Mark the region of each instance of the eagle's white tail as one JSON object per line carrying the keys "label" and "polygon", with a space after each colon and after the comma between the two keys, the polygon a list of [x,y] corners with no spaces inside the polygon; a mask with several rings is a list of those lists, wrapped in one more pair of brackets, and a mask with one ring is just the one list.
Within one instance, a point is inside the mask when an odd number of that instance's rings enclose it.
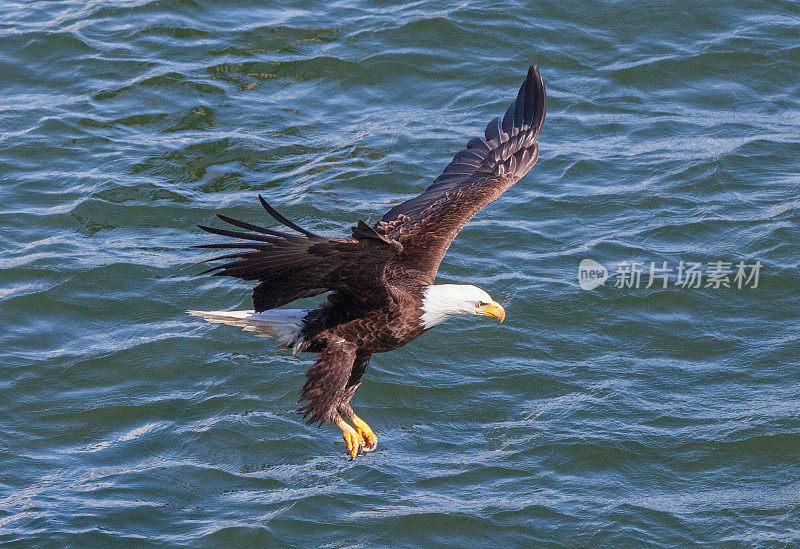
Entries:
{"label": "eagle's white tail", "polygon": [[302,341],[301,331],[303,327],[303,319],[309,311],[298,309],[276,309],[257,313],[251,310],[247,311],[187,311],[191,315],[201,317],[212,323],[222,323],[234,326],[242,327],[245,331],[256,332],[261,336],[275,338],[282,347],[297,347]]}

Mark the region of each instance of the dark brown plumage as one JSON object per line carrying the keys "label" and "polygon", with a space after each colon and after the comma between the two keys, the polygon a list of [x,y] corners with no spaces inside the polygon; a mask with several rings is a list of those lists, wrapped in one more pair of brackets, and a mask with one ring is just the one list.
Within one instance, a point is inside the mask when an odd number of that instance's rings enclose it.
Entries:
{"label": "dark brown plumage", "polygon": [[[392,208],[373,228],[361,221],[351,229],[351,238],[331,238],[312,233],[287,220],[259,196],[262,205],[273,218],[299,235],[271,229],[219,215],[220,219],[237,230],[200,226],[203,230],[238,241],[202,245],[198,247],[230,251],[226,254],[206,261],[227,260],[205,272],[259,282],[253,292],[254,312],[194,312],[213,322],[225,322],[276,337],[284,345],[320,354],[316,362],[307,372],[307,380],[301,392],[302,411],[310,422],[336,422],[343,430],[350,454],[354,455],[348,428],[341,415],[352,419],[362,445],[374,440],[371,430],[353,412],[349,402],[360,384],[372,353],[389,351],[409,342],[450,314],[465,314],[458,290],[440,290],[433,285],[440,262],[457,233],[477,213],[527,173],[538,158],[538,137],[545,118],[546,95],[539,69],[531,66],[515,100],[503,116],[488,123],[484,138],[473,138],[423,193]],[[328,302],[316,310],[296,312],[276,309],[293,301],[329,292]],[[474,313],[505,318],[501,306],[477,297]],[[487,295],[481,290],[470,286],[462,292],[467,303],[471,295]]]}

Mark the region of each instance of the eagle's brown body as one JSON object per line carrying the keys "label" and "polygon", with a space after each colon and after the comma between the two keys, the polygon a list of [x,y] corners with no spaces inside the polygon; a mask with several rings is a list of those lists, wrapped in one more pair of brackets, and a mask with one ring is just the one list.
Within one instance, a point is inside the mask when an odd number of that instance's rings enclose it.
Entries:
{"label": "eagle's brown body", "polygon": [[352,411],[349,402],[362,379],[372,353],[391,351],[413,340],[428,329],[423,321],[423,303],[427,289],[433,285],[441,259],[458,232],[479,210],[496,199],[528,171],[538,159],[538,136],[544,121],[546,106],[545,88],[537,68],[531,67],[516,99],[503,118],[494,119],[486,129],[485,139],[472,139],[425,192],[391,209],[373,228],[360,221],[352,230],[352,238],[331,238],[313,234],[287,220],[259,197],[269,215],[303,236],[273,230],[219,215],[222,220],[248,232],[202,227],[209,232],[241,240],[237,242],[201,245],[205,248],[226,249],[232,252],[217,258],[231,260],[210,270],[216,275],[259,281],[253,292],[255,313],[275,309],[295,300],[329,292],[328,303],[305,314],[294,350],[319,353],[319,358],[309,370],[301,395],[302,410],[311,422],[337,421],[341,428],[341,414],[363,423]]}
{"label": "eagle's brown body", "polygon": [[309,313],[305,320],[306,324],[302,332],[304,342],[298,347],[298,351],[320,352],[330,343],[343,339],[355,343],[362,352],[375,353],[391,351],[404,345],[415,339],[425,331],[422,323],[420,310],[423,288],[419,287],[411,289],[393,288],[393,301],[385,308],[374,309],[370,311],[351,311],[343,316],[339,307],[330,304]]}

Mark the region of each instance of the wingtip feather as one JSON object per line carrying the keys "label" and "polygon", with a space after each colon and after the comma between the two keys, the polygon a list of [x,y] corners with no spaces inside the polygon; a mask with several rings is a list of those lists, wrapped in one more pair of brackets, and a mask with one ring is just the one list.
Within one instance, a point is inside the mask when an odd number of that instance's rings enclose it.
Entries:
{"label": "wingtip feather", "polygon": [[310,238],[319,238],[319,236],[297,225],[278,212],[270,205],[266,201],[261,194],[258,194],[259,201],[268,214],[281,223],[290,228],[305,235]]}

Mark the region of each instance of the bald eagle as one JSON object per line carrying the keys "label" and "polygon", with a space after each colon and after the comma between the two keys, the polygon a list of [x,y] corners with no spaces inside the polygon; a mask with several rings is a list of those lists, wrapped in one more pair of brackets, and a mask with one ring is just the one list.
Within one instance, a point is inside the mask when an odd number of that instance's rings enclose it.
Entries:
{"label": "bald eagle", "polygon": [[[485,129],[485,137],[470,140],[425,192],[392,208],[374,227],[360,220],[351,230],[351,238],[328,237],[309,232],[281,215],[259,195],[260,204],[272,218],[295,233],[268,228],[218,214],[218,218],[237,230],[199,226],[205,231],[237,240],[197,246],[201,248],[228,250],[225,254],[205,261],[225,261],[205,272],[257,282],[253,292],[254,311],[188,311],[211,322],[228,324],[275,338],[279,346],[319,354],[300,393],[301,411],[309,423],[335,423],[341,430],[350,459],[375,449],[378,441],[372,429],[353,411],[350,401],[361,383],[372,354],[389,351],[405,345],[448,318],[460,315],[481,315],[504,321],[506,312],[487,292],[472,285],[434,284],[440,262],[457,233],[478,212],[524,176],[538,159],[538,137],[545,119],[546,99],[544,84],[538,68],[531,66],[516,98],[502,117],[493,119]],[[326,304],[310,310],[279,308],[295,300],[329,292]]]}

